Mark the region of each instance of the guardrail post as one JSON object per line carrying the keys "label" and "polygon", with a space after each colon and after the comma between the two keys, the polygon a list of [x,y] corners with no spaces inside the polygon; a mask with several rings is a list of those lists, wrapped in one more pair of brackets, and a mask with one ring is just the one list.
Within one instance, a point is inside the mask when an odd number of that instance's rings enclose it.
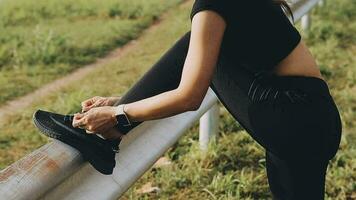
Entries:
{"label": "guardrail post", "polygon": [[218,103],[216,103],[200,118],[199,127],[199,137],[200,149],[204,151],[208,150],[208,144],[211,137],[215,137],[216,136],[218,131],[219,117],[219,107]]}
{"label": "guardrail post", "polygon": [[306,32],[307,34],[309,30],[311,25],[311,19],[309,13],[308,13],[304,15],[303,15],[301,19],[301,26],[302,30]]}

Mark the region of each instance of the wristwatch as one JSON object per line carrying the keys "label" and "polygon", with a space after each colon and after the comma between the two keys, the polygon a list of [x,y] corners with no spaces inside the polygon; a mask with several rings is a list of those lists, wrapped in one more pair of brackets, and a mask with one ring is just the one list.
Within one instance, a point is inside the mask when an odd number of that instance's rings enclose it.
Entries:
{"label": "wristwatch", "polygon": [[132,129],[130,129],[132,125],[132,124],[129,119],[127,115],[124,110],[124,108],[125,104],[121,104],[117,106],[116,105],[115,111],[115,115],[117,122],[117,124],[115,126],[120,132],[125,134],[126,133],[130,130]]}

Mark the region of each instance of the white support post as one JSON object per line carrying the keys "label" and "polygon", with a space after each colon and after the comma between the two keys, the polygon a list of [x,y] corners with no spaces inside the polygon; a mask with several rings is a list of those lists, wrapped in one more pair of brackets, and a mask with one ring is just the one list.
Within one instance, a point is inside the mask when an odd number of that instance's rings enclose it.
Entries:
{"label": "white support post", "polygon": [[308,13],[304,15],[303,15],[301,19],[301,24],[302,30],[306,32],[306,34],[309,30],[311,25],[311,19],[309,13]]}
{"label": "white support post", "polygon": [[218,103],[215,103],[200,119],[199,126],[199,137],[200,149],[204,151],[208,150],[208,144],[211,137],[215,137],[217,135],[219,122],[219,107]]}
{"label": "white support post", "polygon": [[320,0],[318,3],[319,8],[320,7],[323,7],[325,4],[325,0]]}

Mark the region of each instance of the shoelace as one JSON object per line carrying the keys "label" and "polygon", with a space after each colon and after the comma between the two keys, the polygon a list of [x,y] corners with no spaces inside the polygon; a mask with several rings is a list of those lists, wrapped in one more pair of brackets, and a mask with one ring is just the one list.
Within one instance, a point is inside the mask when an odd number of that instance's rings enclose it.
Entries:
{"label": "shoelace", "polygon": [[64,118],[64,122],[72,122],[74,117],[74,115],[65,115]]}

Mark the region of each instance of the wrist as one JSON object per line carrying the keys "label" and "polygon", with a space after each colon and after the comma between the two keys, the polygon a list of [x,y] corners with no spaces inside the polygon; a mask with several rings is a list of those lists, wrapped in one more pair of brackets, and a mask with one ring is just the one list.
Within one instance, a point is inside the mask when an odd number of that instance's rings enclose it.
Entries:
{"label": "wrist", "polygon": [[138,122],[138,121],[134,119],[132,115],[130,115],[130,111],[132,111],[131,107],[132,108],[131,104],[125,104],[123,108],[123,110],[125,113],[128,119],[131,123]]}
{"label": "wrist", "polygon": [[122,98],[120,97],[108,97],[108,101],[110,106],[112,106]]}
{"label": "wrist", "polygon": [[115,126],[117,124],[117,120],[116,115],[117,115],[116,106],[110,106],[110,111],[111,117],[115,123]]}

